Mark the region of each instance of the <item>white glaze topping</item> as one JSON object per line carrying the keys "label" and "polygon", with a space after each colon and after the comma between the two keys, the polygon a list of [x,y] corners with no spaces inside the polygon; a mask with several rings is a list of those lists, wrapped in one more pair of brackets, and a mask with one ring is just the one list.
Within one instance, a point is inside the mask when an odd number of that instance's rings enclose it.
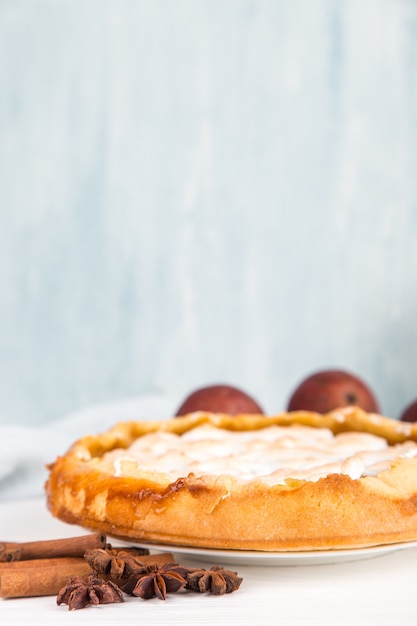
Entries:
{"label": "white glaze topping", "polygon": [[286,427],[273,425],[256,431],[230,431],[209,426],[196,427],[181,436],[163,431],[158,431],[138,438],[127,450],[117,449],[105,454],[102,460],[112,465],[115,476],[129,475],[132,469],[136,471],[164,473],[172,481],[192,473],[198,476],[228,474],[242,481],[248,481],[257,478],[268,484],[284,484],[287,478],[314,481],[333,473],[346,474],[353,479],[373,475],[389,468],[395,457],[417,457],[417,444],[410,441],[390,447],[385,439],[371,434],[356,432],[348,432],[335,435],[330,430],[296,425]]}

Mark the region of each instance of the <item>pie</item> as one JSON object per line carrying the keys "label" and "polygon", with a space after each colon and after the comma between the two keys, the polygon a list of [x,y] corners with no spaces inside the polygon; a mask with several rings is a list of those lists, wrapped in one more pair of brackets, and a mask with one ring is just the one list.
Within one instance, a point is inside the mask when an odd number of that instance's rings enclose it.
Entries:
{"label": "pie", "polygon": [[146,421],[119,423],[106,433],[82,438],[52,464],[46,486],[48,506],[53,515],[64,521],[107,533],[113,537],[132,541],[209,548],[272,551],[295,551],[351,548],[417,540],[417,425],[367,413],[355,407],[347,407],[324,415],[301,411],[270,416],[252,415],[233,416],[200,412],[163,421]]}

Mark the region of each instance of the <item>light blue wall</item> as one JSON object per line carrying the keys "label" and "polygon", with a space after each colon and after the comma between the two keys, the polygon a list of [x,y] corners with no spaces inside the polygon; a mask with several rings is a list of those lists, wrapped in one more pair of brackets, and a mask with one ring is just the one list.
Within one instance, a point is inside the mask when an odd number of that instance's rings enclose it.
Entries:
{"label": "light blue wall", "polygon": [[81,406],[155,391],[180,395],[208,382],[229,382],[249,390],[270,413],[283,409],[291,390],[306,374],[320,367],[340,366],[361,374],[373,386],[385,413],[395,416],[417,395],[417,8],[415,0],[165,0],[0,0],[0,422],[34,423],[49,420]]}

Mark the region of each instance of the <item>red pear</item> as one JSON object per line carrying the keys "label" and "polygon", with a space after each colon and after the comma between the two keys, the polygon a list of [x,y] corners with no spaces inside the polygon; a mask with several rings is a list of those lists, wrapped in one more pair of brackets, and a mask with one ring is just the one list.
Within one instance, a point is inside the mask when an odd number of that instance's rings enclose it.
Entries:
{"label": "red pear", "polygon": [[400,418],[401,421],[413,422],[417,422],[417,400],[416,400],[406,407],[406,408],[403,412]]}
{"label": "red pear", "polygon": [[175,414],[178,416],[197,411],[204,411],[216,413],[226,413],[232,415],[243,413],[250,414],[263,414],[263,410],[254,399],[239,389],[228,385],[219,385],[221,384],[204,387],[199,389],[190,394],[181,405]]}
{"label": "red pear", "polygon": [[326,370],[314,373],[303,381],[292,394],[288,406],[288,411],[304,410],[325,413],[337,408],[353,405],[357,406],[368,412],[379,413],[378,403],[373,393],[364,381],[354,375],[342,370]]}

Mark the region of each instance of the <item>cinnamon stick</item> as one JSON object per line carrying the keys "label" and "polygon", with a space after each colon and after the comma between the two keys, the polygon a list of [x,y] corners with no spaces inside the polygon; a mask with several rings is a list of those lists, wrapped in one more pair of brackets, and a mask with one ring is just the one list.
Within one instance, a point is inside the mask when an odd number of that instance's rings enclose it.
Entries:
{"label": "cinnamon stick", "polygon": [[5,572],[16,570],[21,570],[19,571],[30,569],[37,570],[50,567],[60,568],[64,566],[75,566],[86,561],[83,557],[59,557],[55,558],[37,559],[30,560],[6,562],[0,563],[0,576]]}
{"label": "cinnamon stick", "polygon": [[11,542],[0,542],[0,562],[9,562],[21,560],[60,557],[81,557],[88,549],[103,548],[106,546],[106,536],[102,533],[97,533],[82,536],[62,539],[28,542],[17,543]]}
{"label": "cinnamon stick", "polygon": [[[10,547],[10,544],[0,543],[0,562],[7,562],[16,561],[20,560],[21,556],[21,549],[17,548]],[[9,545],[9,547],[6,546]]]}
{"label": "cinnamon stick", "polygon": [[70,559],[54,559],[36,560],[25,562],[13,562],[2,565],[0,569],[0,597],[5,598],[12,598],[38,596],[56,595],[62,587],[66,585],[71,578],[75,576],[86,576],[92,571],[87,562],[82,558],[74,558]]}
{"label": "cinnamon stick", "polygon": [[175,562],[175,560],[172,553],[163,553],[148,555],[138,556],[137,559],[141,564],[149,566],[152,565],[162,566],[162,565]]}
{"label": "cinnamon stick", "polygon": [[[153,554],[136,554],[136,548],[129,548],[120,547],[116,546],[109,551],[109,555],[111,555],[111,552],[115,552],[117,557],[123,558],[123,555],[127,555],[132,554],[135,558],[137,562],[146,565],[154,565],[161,566],[165,564],[174,562],[175,560],[172,553],[168,552],[165,552]],[[89,555],[92,556],[96,553],[93,552],[89,552],[84,555],[84,558],[88,558]]]}
{"label": "cinnamon stick", "polygon": [[[58,558],[51,558],[6,562],[0,563],[0,598],[8,598],[29,597],[55,595],[65,586],[73,576],[86,576],[93,571],[87,561],[82,557],[60,557]],[[161,566],[174,560],[172,553],[162,553],[153,555],[145,555],[138,557],[143,564]]]}

